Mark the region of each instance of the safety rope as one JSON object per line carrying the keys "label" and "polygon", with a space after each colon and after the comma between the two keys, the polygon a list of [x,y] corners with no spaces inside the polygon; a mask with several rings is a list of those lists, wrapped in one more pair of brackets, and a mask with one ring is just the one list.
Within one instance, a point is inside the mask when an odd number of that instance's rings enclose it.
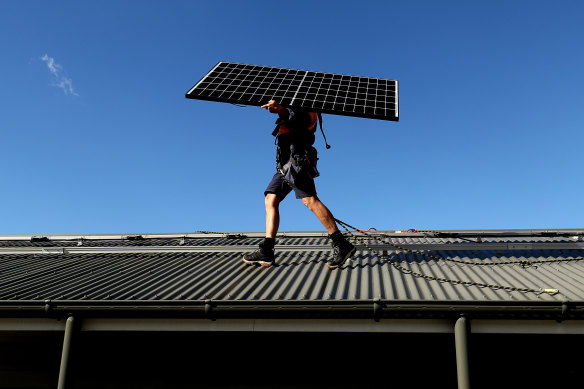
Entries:
{"label": "safety rope", "polygon": [[[428,280],[471,286],[475,286],[496,289],[501,289],[511,291],[524,292],[528,292],[540,294],[544,293],[553,295],[559,293],[559,289],[543,288],[538,289],[518,287],[495,284],[484,283],[473,281],[465,281],[429,275],[412,270],[397,263],[385,255],[372,248],[366,240],[352,233],[348,228],[355,230],[366,236],[370,239],[387,244],[388,242],[381,241],[373,235],[363,230],[358,229],[340,220],[336,219],[334,220],[343,227],[355,242],[359,242],[370,251],[379,257],[384,259],[395,268],[403,272]],[[414,254],[421,254],[439,260],[444,260],[445,258],[433,256],[426,253],[416,251],[393,244],[389,243],[392,247]],[[464,264],[477,265],[481,263],[463,261]],[[454,262],[459,262],[454,260]]]}
{"label": "safety rope", "polygon": [[[510,265],[516,264],[525,268],[540,263],[566,262],[584,260],[584,257],[572,257],[548,259],[520,260],[511,260],[495,262],[479,262],[467,261],[453,258],[434,255],[428,252],[414,250],[395,244],[390,241],[383,241],[372,235],[368,235],[369,230],[358,229],[343,222],[337,219],[334,219],[340,224],[345,225],[354,230],[360,232],[381,243],[393,247],[398,250],[405,251],[415,255],[416,254],[430,258],[439,261],[439,260],[468,265],[487,266]],[[415,230],[415,232],[424,233],[433,231]],[[469,239],[459,238],[460,239],[469,241],[474,243],[478,243]],[[382,232],[374,231],[378,234],[383,234]],[[386,234],[382,236],[389,238]]]}

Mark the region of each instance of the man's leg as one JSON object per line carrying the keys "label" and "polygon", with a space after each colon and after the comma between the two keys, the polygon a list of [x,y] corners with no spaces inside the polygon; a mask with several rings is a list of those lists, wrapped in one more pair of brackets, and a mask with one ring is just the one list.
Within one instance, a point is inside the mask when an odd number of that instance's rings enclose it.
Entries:
{"label": "man's leg", "polygon": [[266,223],[266,238],[275,239],[279,228],[280,217],[279,212],[279,204],[280,202],[275,194],[271,193],[267,193],[265,197]]}
{"label": "man's leg", "polygon": [[334,217],[330,211],[319,199],[316,195],[314,196],[306,197],[302,198],[303,203],[314,213],[326,229],[332,242],[333,252],[333,258],[326,264],[329,268],[334,269],[340,266],[356,252],[356,248],[351,243],[347,241],[337,227]]}
{"label": "man's leg", "polygon": [[247,253],[243,255],[243,262],[250,265],[260,264],[261,266],[268,267],[273,265],[275,256],[274,249],[276,236],[278,231],[280,218],[279,213],[279,205],[280,201],[275,193],[266,193],[265,196],[266,222],[266,233],[264,241],[259,244],[259,249],[251,253]]}

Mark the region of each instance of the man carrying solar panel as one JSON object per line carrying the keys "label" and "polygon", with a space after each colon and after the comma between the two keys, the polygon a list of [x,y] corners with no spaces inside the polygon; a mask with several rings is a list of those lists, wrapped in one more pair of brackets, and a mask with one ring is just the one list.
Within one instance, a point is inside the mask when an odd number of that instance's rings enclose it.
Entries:
{"label": "man carrying solar panel", "polygon": [[356,249],[351,243],[347,241],[339,230],[331,212],[320,200],[317,195],[314,180],[319,174],[316,169],[317,153],[313,146],[318,114],[297,109],[285,108],[273,99],[261,107],[279,115],[273,135],[277,137],[277,171],[265,191],[266,227],[266,238],[260,244],[258,250],[243,255],[243,261],[247,264],[259,264],[265,267],[271,266],[274,262],[275,255],[274,250],[275,240],[279,226],[279,204],[293,189],[297,199],[302,199],[303,204],[307,206],[317,217],[329,233],[333,250],[333,256],[327,264],[329,268],[334,269],[340,266],[355,253]]}

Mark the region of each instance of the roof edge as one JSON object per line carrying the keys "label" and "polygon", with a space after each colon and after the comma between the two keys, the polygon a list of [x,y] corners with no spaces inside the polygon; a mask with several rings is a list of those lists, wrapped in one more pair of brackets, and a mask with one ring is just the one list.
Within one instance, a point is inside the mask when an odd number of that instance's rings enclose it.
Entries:
{"label": "roof edge", "polygon": [[50,300],[10,300],[0,301],[0,317],[7,318],[23,317],[32,318],[62,318],[72,315],[96,318],[206,318],[210,320],[236,318],[277,318],[281,319],[300,318],[370,318],[376,320],[384,318],[447,319],[455,319],[463,315],[473,319],[529,319],[562,321],[572,319],[584,319],[584,302],[549,301],[455,301],[433,300],[429,301],[385,300],[378,299],[368,300],[320,300],[300,301],[278,300],[257,300],[235,301],[206,299],[208,300],[185,301],[87,300],[72,301]]}
{"label": "roof edge", "polygon": [[[241,236],[263,238],[266,232],[255,232],[233,231],[229,232],[195,231],[190,232],[148,233],[99,233],[77,234],[0,234],[0,240],[32,240],[37,239],[60,240],[77,240],[81,239],[94,240],[119,240],[146,239],[199,238]],[[378,234],[400,237],[417,237],[428,235],[437,237],[492,236],[574,236],[579,237],[584,236],[584,228],[574,228],[570,229],[477,229],[455,230],[363,230],[363,232],[371,235]],[[319,237],[328,236],[327,231],[282,231],[278,233],[278,238],[293,237]]]}

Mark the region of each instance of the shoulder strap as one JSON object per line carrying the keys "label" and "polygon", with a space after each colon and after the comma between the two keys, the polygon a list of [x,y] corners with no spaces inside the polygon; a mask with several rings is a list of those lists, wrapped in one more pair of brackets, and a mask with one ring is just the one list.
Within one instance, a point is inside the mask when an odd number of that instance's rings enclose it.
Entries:
{"label": "shoulder strap", "polygon": [[330,149],[331,147],[327,142],[326,137],[323,130],[322,123],[322,116],[320,112],[317,112],[318,119],[319,123],[319,126],[325,142],[326,148],[326,149]]}

